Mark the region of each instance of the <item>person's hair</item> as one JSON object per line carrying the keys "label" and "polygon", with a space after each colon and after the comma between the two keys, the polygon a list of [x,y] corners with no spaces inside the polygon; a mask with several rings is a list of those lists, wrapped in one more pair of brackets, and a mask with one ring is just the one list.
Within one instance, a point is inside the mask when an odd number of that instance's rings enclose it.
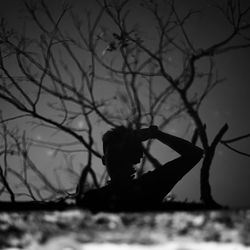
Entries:
{"label": "person's hair", "polygon": [[129,134],[133,133],[133,130],[129,128],[127,128],[123,126],[119,126],[119,127],[112,128],[112,129],[108,131],[104,134],[102,139],[103,143],[103,152],[105,153],[106,148],[109,146],[115,145],[116,144],[121,143],[121,139],[122,141],[126,135],[126,138]]}
{"label": "person's hair", "polygon": [[131,160],[131,162],[135,162],[133,161],[140,155],[142,155],[142,148],[141,144],[137,139],[135,135],[134,130],[130,128],[122,126],[120,126],[112,129],[108,131],[104,134],[102,139],[103,141],[103,150],[104,156],[107,149],[108,147],[109,149],[109,153],[114,160],[121,161],[122,159]]}

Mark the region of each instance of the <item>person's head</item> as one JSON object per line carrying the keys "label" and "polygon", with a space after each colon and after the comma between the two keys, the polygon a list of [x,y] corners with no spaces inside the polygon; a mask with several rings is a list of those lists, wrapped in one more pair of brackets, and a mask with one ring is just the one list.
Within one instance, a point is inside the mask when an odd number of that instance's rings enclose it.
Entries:
{"label": "person's head", "polygon": [[137,138],[135,133],[132,129],[124,127],[125,126],[120,126],[106,132],[103,136],[103,152],[104,154],[103,159],[103,163],[106,167],[111,179],[119,178],[120,179],[126,179],[131,177],[135,172],[134,166],[132,165],[139,163],[143,155],[142,144]]}

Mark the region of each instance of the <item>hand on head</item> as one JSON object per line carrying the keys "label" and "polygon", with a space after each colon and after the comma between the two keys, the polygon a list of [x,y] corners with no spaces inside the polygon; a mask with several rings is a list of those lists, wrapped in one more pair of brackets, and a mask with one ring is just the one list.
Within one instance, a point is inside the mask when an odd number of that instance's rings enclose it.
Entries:
{"label": "hand on head", "polygon": [[158,127],[156,126],[149,126],[151,127],[140,129],[135,131],[136,137],[137,137],[139,141],[145,141],[150,139],[154,139],[155,137],[156,131],[158,131]]}
{"label": "hand on head", "polygon": [[135,172],[133,165],[138,164],[143,156],[143,147],[141,142],[150,139],[154,138],[157,130],[158,130],[157,126],[153,126],[146,128],[134,130],[121,126],[111,130],[106,133],[103,137],[104,155],[102,160],[107,169],[111,179],[126,180],[130,178]]}
{"label": "hand on head", "polygon": [[156,131],[158,131],[158,126],[149,126],[151,127],[135,130],[130,129],[121,126],[112,130],[107,132],[103,139],[104,147],[104,155],[109,157],[109,159],[113,162],[117,160],[118,162],[125,161],[130,161],[131,164],[137,164],[143,155],[142,145],[141,142],[151,139],[155,138]]}

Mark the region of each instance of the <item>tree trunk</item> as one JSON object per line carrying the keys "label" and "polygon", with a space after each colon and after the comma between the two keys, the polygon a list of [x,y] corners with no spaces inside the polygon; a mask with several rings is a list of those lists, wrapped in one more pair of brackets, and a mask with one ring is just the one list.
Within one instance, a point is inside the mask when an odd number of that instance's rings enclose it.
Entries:
{"label": "tree trunk", "polygon": [[215,137],[210,147],[206,148],[205,155],[200,175],[200,188],[201,200],[206,204],[209,206],[214,207],[222,207],[216,202],[215,202],[212,196],[211,187],[209,181],[210,173],[210,169],[215,152],[215,150],[217,146],[221,139],[228,129],[228,125],[226,123],[219,131]]}
{"label": "tree trunk", "polygon": [[209,182],[210,176],[210,169],[214,153],[210,148],[206,154],[201,168],[200,177],[200,195],[201,195],[200,199],[208,206],[216,207],[220,206],[219,204],[215,202],[212,196],[211,187]]}

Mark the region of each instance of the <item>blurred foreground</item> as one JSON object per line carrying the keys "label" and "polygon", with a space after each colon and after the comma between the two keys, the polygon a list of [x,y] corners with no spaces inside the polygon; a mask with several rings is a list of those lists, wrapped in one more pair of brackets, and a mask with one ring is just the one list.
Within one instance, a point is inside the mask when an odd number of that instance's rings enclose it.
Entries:
{"label": "blurred foreground", "polygon": [[90,250],[99,247],[103,250],[120,249],[118,250],[134,249],[138,250],[149,249],[187,250],[204,249],[250,249],[250,211],[246,210],[237,210],[178,212],[150,213],[101,213],[93,214],[87,211],[76,210],[72,210],[53,212],[44,211],[34,212],[13,212],[9,213],[5,212],[0,213],[0,249],[53,250]]}

